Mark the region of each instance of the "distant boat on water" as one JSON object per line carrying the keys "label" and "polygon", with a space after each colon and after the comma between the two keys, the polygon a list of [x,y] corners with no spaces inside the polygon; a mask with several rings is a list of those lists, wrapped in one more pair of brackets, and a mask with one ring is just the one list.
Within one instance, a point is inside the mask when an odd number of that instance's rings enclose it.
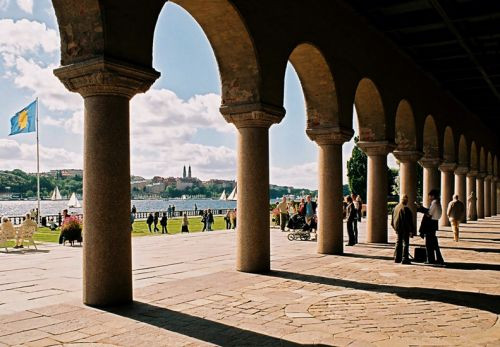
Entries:
{"label": "distant boat on water", "polygon": [[224,189],[219,199],[220,200],[227,200],[228,198],[225,190]]}
{"label": "distant boat on water", "polygon": [[51,200],[53,201],[62,200],[62,197],[59,190],[57,186],[56,186],[53,192],[52,191]]}
{"label": "distant boat on water", "polygon": [[227,200],[229,200],[236,201],[237,199],[237,186],[235,186],[233,190],[227,198]]}
{"label": "distant boat on water", "polygon": [[81,208],[81,205],[76,196],[76,194],[77,193],[73,192],[68,203],[68,207],[71,208]]}

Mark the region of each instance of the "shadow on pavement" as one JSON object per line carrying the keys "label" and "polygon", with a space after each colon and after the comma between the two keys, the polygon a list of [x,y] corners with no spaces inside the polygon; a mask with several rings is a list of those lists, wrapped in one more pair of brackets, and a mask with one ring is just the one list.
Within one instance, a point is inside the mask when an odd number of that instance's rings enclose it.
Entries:
{"label": "shadow on pavement", "polygon": [[388,260],[393,261],[394,259],[394,258],[389,256],[373,255],[359,254],[349,253],[345,253],[340,256],[346,257],[359,258],[373,259],[384,260]]}
{"label": "shadow on pavement", "polygon": [[392,293],[406,299],[433,301],[468,307],[490,312],[496,314],[500,314],[500,295],[496,295],[480,293],[457,291],[442,289],[438,289],[415,287],[404,287],[389,285],[375,284],[335,278],[289,272],[285,271],[270,271],[267,275],[273,277],[277,277],[287,279],[334,286],[381,293]]}
{"label": "shadow on pavement", "polygon": [[266,335],[213,321],[142,302],[134,301],[132,304],[118,307],[105,308],[105,311],[158,327],[173,332],[194,338],[212,344],[224,346],[300,346],[302,345],[271,336]]}

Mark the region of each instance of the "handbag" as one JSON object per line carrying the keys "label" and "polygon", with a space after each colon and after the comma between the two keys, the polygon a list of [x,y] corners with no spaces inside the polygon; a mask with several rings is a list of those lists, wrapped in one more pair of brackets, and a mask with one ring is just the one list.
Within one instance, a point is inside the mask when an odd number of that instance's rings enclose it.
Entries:
{"label": "handbag", "polygon": [[427,252],[425,247],[415,247],[414,252],[414,257],[413,261],[418,262],[425,262],[427,259]]}

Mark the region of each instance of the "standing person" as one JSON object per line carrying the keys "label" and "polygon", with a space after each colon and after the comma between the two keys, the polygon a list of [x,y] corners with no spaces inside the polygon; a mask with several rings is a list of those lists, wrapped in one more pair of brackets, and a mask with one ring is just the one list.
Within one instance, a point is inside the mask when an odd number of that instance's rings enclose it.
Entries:
{"label": "standing person", "polygon": [[197,214],[197,210],[198,210],[196,202],[194,205],[195,215]]}
{"label": "standing person", "polygon": [[204,211],[203,212],[203,213],[201,221],[203,225],[202,233],[203,232],[207,230],[208,217],[208,214],[206,210]]}
{"label": "standing person", "polygon": [[235,229],[236,229],[237,217],[237,209],[235,208],[232,213],[231,218],[232,216],[232,228]]}
{"label": "standing person", "polygon": [[208,209],[207,215],[207,219],[208,231],[212,231],[212,226],[214,222],[214,217],[212,212],[211,209]]}
{"label": "standing person", "polygon": [[346,211],[347,224],[348,240],[347,246],[353,246],[356,244],[355,240],[354,227],[354,223],[356,220],[356,216],[355,207],[353,203],[352,198],[351,196],[347,196],[346,199],[347,204]]}
{"label": "standing person", "polygon": [[153,224],[154,220],[153,214],[151,213],[150,213],[146,221],[147,224],[149,229],[149,232],[152,233],[151,225]]}
{"label": "standing person", "polygon": [[312,200],[310,195],[309,194],[306,198],[306,202],[304,206],[305,214],[305,220],[307,224],[311,226],[316,212],[317,203],[313,201]]}
{"label": "standing person", "polygon": [[280,214],[280,225],[281,231],[285,231],[285,228],[288,217],[288,213],[287,202],[285,195],[284,197],[283,195],[282,200],[277,206],[278,209]]}
{"label": "standing person", "polygon": [[159,228],[157,227],[159,220],[159,212],[155,212],[154,215],[154,231],[155,233],[159,231]]}
{"label": "standing person", "polygon": [[352,202],[354,207],[354,211],[356,215],[354,221],[353,221],[354,241],[356,245],[358,242],[358,229],[357,225],[358,219],[358,212],[359,208],[357,199],[357,195],[354,193],[352,193],[351,196]]}
{"label": "standing person", "polygon": [[171,209],[172,213],[172,216],[175,217],[175,205],[172,205]]}
{"label": "standing person", "polygon": [[297,212],[294,201],[292,200],[290,200],[288,204],[288,217],[289,219],[293,217]]}
{"label": "standing person", "polygon": [[450,221],[454,235],[454,241],[457,242],[459,241],[459,224],[463,219],[465,215],[465,207],[463,203],[459,200],[459,196],[456,194],[450,202],[447,209],[447,215]]}
{"label": "standing person", "polygon": [[160,225],[162,226],[162,234],[168,234],[167,225],[168,217],[167,219],[167,215],[164,211],[162,217],[160,221]]}
{"label": "standing person", "polygon": [[133,205],[132,208],[131,212],[135,215],[137,213],[137,209],[135,205]]}
{"label": "standing person", "polygon": [[468,220],[476,220],[477,218],[476,203],[477,199],[474,191],[471,191],[471,192],[468,198],[468,205],[467,209],[468,215]]}
{"label": "standing person", "polygon": [[181,233],[187,232],[188,234],[189,232],[189,221],[186,213],[184,213],[183,216],[181,228]]}
{"label": "standing person", "polygon": [[393,210],[392,220],[391,224],[396,233],[397,237],[395,248],[394,259],[395,263],[411,264],[409,256],[409,238],[414,236],[415,230],[413,223],[413,214],[411,210],[408,206],[408,197],[406,194],[402,196],[401,201]]}
{"label": "standing person", "polygon": [[444,260],[441,254],[436,233],[438,229],[438,222],[442,214],[442,210],[439,198],[439,191],[435,189],[430,191],[428,195],[431,202],[429,210],[419,206],[418,211],[424,213],[424,217],[422,220],[420,230],[420,236],[425,239],[427,258],[426,264],[436,264],[444,265]]}
{"label": "standing person", "polygon": [[[131,230],[132,233],[133,231],[133,225],[135,221],[135,215],[132,211],[130,214]],[[52,226],[51,229],[52,231]]]}
{"label": "standing person", "polygon": [[298,210],[298,214],[301,216],[305,216],[305,199],[303,198],[301,198],[301,200],[299,204]]}
{"label": "standing person", "polygon": [[231,228],[231,210],[228,209],[226,214],[224,218],[225,220],[226,226],[226,230],[232,229]]}
{"label": "standing person", "polygon": [[169,203],[167,210],[168,218],[171,218],[172,216],[172,208],[170,204]]}
{"label": "standing person", "polygon": [[357,210],[358,222],[361,222],[362,220],[362,212],[363,202],[360,196],[361,195],[357,195],[356,202],[357,200]]}

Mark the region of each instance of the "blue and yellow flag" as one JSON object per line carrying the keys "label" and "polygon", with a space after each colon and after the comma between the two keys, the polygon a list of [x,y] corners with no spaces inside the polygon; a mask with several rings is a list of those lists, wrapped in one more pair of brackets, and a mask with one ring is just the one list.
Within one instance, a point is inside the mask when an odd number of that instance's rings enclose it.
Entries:
{"label": "blue and yellow flag", "polygon": [[9,135],[13,135],[21,133],[27,133],[36,131],[36,120],[37,104],[37,100],[36,100],[22,110],[16,113],[11,119],[11,131]]}

